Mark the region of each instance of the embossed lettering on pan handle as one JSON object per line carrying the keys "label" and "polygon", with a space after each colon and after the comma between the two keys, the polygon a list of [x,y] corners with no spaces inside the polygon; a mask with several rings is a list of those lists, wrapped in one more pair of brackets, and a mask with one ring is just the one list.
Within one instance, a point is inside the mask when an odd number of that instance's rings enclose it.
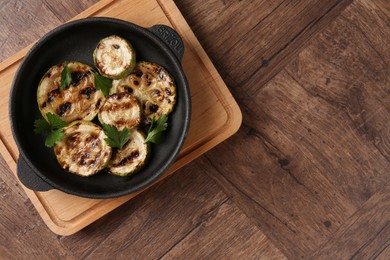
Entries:
{"label": "embossed lettering on pan handle", "polygon": [[178,33],[175,30],[168,26],[159,24],[153,26],[149,28],[148,29],[152,32],[164,42],[173,52],[178,59],[179,60],[181,60],[183,56],[184,52],[184,45],[182,40]]}
{"label": "embossed lettering on pan handle", "polygon": [[17,163],[17,175],[19,180],[28,188],[35,191],[47,191],[53,189],[53,187],[36,175],[36,173],[32,170],[21,156],[19,156]]}

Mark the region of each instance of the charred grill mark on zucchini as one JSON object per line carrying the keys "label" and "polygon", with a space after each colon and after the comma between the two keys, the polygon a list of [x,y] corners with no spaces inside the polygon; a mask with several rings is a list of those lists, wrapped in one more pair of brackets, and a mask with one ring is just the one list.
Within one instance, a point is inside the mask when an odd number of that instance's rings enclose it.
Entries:
{"label": "charred grill mark on zucchini", "polygon": [[130,94],[134,93],[133,92],[133,89],[130,87],[125,85],[122,87],[126,90],[124,91]]}
{"label": "charred grill mark on zucchini", "polygon": [[73,86],[77,86],[83,78],[87,76],[89,73],[89,71],[85,72],[86,71],[76,71],[78,70],[71,72],[72,84]]}
{"label": "charred grill mark on zucchini", "polygon": [[57,111],[57,114],[62,117],[65,113],[66,113],[71,109],[72,105],[70,102],[66,102],[61,105],[59,107]]}
{"label": "charred grill mark on zucchini", "polygon": [[134,161],[138,156],[139,158],[139,152],[140,151],[136,150],[132,152],[131,153],[128,157],[126,157],[120,161],[117,165],[113,165],[114,167],[119,166],[125,166],[127,164],[134,162]]}
{"label": "charred grill mark on zucchini", "polygon": [[[92,94],[97,90],[93,87],[91,86],[86,88],[85,88],[80,91],[81,96],[82,95],[85,95],[87,99],[90,99],[91,95]],[[97,104],[96,105],[97,107]]]}
{"label": "charred grill mark on zucchini", "polygon": [[138,101],[129,94],[125,92],[120,93],[116,93],[111,95],[106,98],[106,101],[101,108],[99,114],[99,121],[103,124],[114,125],[121,131],[125,126],[129,129],[138,126],[141,121],[141,110]]}
{"label": "charred grill mark on zucchini", "polygon": [[64,64],[55,65],[47,71],[39,84],[37,94],[37,99],[40,110],[44,118],[48,112],[59,115],[63,121],[70,122],[80,119],[85,120],[92,120],[98,112],[99,108],[97,105],[97,101],[104,99],[103,93],[94,88],[94,75],[92,72],[92,68],[87,65],[77,62],[69,62],[67,66],[70,72],[73,83],[61,91],[59,89],[61,82],[61,73],[64,67]]}
{"label": "charred grill mark on zucchini", "polygon": [[47,102],[50,103],[53,101],[56,96],[59,96],[60,92],[58,88],[56,89],[55,89],[49,92],[48,95]]}
{"label": "charred grill mark on zucchini", "polygon": [[150,112],[154,113],[158,111],[159,106],[155,104],[150,104],[148,108]]}
{"label": "charred grill mark on zucchini", "polygon": [[172,94],[172,93],[171,89],[167,87],[166,89],[165,87],[165,91],[167,95],[171,96]]}
{"label": "charred grill mark on zucchini", "polygon": [[134,173],[140,170],[145,164],[149,156],[150,150],[149,144],[145,144],[145,137],[142,131],[138,129],[133,129],[131,132],[131,137],[127,144],[120,150],[116,150],[113,155],[108,165],[108,169],[111,174],[122,176],[126,176]]}
{"label": "charred grill mark on zucchini", "polygon": [[99,109],[100,108],[101,102],[103,100],[99,99],[96,104],[96,108]]}
{"label": "charred grill mark on zucchini", "polygon": [[55,153],[60,164],[64,169],[72,173],[81,175],[82,176],[89,176],[95,174],[107,165],[111,155],[112,150],[106,143],[104,140],[106,137],[102,129],[93,123],[85,121],[77,121],[64,128],[64,139],[56,144],[54,148]]}
{"label": "charred grill mark on zucchini", "polygon": [[176,86],[173,77],[168,73],[166,69],[159,65],[148,62],[138,62],[130,75],[122,79],[113,81],[113,86],[110,91],[111,94],[115,93],[126,92],[137,98],[139,101],[143,110],[143,123],[146,124],[150,123],[153,116],[157,119],[161,115],[165,114],[166,115],[172,111],[176,101]]}

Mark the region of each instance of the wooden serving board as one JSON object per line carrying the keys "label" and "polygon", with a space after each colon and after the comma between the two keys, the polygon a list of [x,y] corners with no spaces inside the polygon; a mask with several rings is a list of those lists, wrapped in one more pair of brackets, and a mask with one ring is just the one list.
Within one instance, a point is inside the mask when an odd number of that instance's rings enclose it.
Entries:
{"label": "wooden serving board", "polygon": [[[242,117],[239,107],[193,33],[172,0],[144,0],[132,1],[130,5],[127,0],[103,0],[72,19],[73,20],[91,16],[113,17],[135,23],[144,27],[149,27],[156,24],[163,24],[173,27],[181,36],[185,45],[185,52],[182,62],[190,87],[192,99],[192,116],[189,134],[185,144],[182,149],[177,160],[164,176],[158,180],[161,180],[229,137],[237,131],[241,124]],[[37,192],[30,190],[23,186],[28,196],[47,225],[54,232],[61,235],[70,235],[78,231],[137,195],[142,191],[137,192],[121,198],[98,200],[79,197],[67,194],[57,190],[52,190],[45,192]],[[12,136],[8,114],[8,107],[9,95],[1,95],[0,100],[0,152],[16,176],[16,161],[18,157],[18,150]],[[32,44],[0,64],[0,79],[3,93],[9,92],[14,75],[27,51],[31,48]]]}

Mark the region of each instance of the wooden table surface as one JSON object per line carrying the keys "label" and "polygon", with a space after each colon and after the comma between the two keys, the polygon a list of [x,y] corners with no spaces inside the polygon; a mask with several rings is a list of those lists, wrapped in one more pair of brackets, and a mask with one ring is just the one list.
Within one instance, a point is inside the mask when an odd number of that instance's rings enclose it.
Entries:
{"label": "wooden table surface", "polygon": [[[228,0],[214,0],[196,1],[174,0],[240,105],[243,115],[243,124],[237,134],[155,186],[76,234],[66,237],[57,236],[47,228],[4,161],[0,160],[0,195],[2,203],[0,210],[0,259],[38,259],[79,258],[198,259],[272,259],[390,259],[390,0],[273,0],[240,1]],[[0,0],[0,62],[95,3],[98,0],[12,0]]]}

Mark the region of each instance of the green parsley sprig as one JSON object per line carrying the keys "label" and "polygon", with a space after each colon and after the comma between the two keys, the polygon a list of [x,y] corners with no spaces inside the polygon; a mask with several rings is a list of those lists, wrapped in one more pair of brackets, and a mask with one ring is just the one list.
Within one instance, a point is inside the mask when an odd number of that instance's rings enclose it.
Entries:
{"label": "green parsley sprig", "polygon": [[131,136],[130,132],[129,132],[128,128],[125,127],[122,131],[119,131],[115,126],[111,125],[104,124],[102,125],[105,135],[106,133],[107,138],[105,138],[106,143],[111,147],[114,148],[122,149],[125,144],[127,143]]}
{"label": "green parsley sprig", "polygon": [[97,73],[94,73],[94,82],[95,88],[101,90],[105,96],[108,96],[109,94],[109,92],[112,86],[112,80],[101,75]]}
{"label": "green parsley sprig", "polygon": [[66,62],[64,65],[64,68],[61,73],[61,84],[59,88],[60,91],[64,90],[67,87],[71,84],[72,84],[72,79],[70,71]]}
{"label": "green parsley sprig", "polygon": [[34,125],[34,134],[48,133],[48,134],[45,140],[45,145],[48,147],[53,147],[55,143],[63,139],[64,137],[64,133],[62,128],[66,126],[67,124],[66,122],[61,119],[58,115],[49,112],[46,114],[47,120],[47,121],[43,119],[39,119],[35,120]]}
{"label": "green parsley sprig", "polygon": [[147,136],[145,140],[145,143],[149,142],[152,143],[158,144],[162,142],[164,138],[164,136],[163,132],[167,129],[168,125],[167,121],[168,119],[167,115],[163,115],[159,117],[157,121],[155,120],[155,116],[152,117],[152,121],[150,127],[149,127]]}

